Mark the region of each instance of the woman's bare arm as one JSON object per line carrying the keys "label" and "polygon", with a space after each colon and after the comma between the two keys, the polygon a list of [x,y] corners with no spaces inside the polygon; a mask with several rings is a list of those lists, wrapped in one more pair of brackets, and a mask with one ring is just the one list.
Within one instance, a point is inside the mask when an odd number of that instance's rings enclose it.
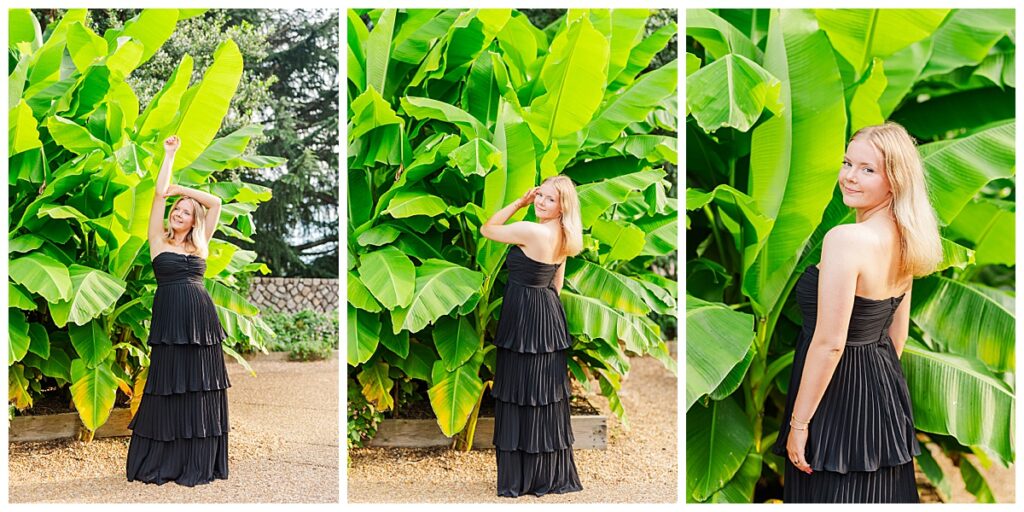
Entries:
{"label": "woman's bare arm", "polygon": [[180,141],[176,136],[172,136],[164,142],[165,155],[156,180],[148,228],[148,239],[152,253],[160,251],[163,238],[164,224],[164,213],[167,194],[170,184],[171,175],[175,154],[180,145]]}
{"label": "woman's bare arm", "polygon": [[563,286],[564,280],[564,275],[566,263],[564,259],[556,272],[556,273],[553,279],[553,285],[556,292],[560,295],[561,290]]}
{"label": "woman's bare arm", "polygon": [[850,319],[853,307],[859,270],[856,253],[845,249],[861,242],[856,226],[841,225],[829,231],[824,238],[821,263],[819,267],[818,300],[818,312],[814,333],[807,354],[792,416],[799,422],[809,422],[814,415],[844,351]]}
{"label": "woman's bare arm", "polygon": [[518,210],[530,204],[537,189],[533,188],[523,196],[493,214],[480,228],[481,235],[487,239],[508,244],[524,245],[537,243],[537,231],[534,223],[520,221],[509,224],[505,224]]}
{"label": "woman's bare arm", "polygon": [[912,285],[907,291],[900,305],[895,311],[893,321],[889,328],[888,333],[893,343],[898,358],[901,357],[902,353],[909,335],[909,322],[910,314]]}

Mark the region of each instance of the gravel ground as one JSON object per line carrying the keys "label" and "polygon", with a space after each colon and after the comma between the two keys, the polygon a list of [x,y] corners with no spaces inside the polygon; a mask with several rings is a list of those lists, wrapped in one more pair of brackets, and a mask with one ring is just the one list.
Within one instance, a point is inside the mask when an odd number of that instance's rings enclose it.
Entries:
{"label": "gravel ground", "polygon": [[125,465],[129,438],[106,438],[87,443],[70,440],[29,443],[10,443],[9,448],[9,499],[10,503],[33,502],[134,502],[213,503],[230,502],[253,503],[335,503],[339,500],[338,461],[339,453],[338,412],[338,360],[336,352],[332,360],[306,363],[288,362],[279,354],[250,357],[250,364],[257,373],[255,379],[229,357],[228,367],[232,385],[228,393],[231,431],[229,441],[229,479],[190,488],[170,483],[161,486],[125,481]]}
{"label": "gravel ground", "polygon": [[[1008,468],[1004,468],[994,461],[989,468],[983,468],[978,458],[972,454],[964,456],[980,470],[988,483],[995,499],[996,503],[1015,503],[1015,465],[1011,464]],[[954,466],[951,460],[943,454],[941,450],[933,444],[928,444],[930,451],[949,481],[952,495],[948,503],[976,503],[976,498],[965,489],[964,482],[958,467]],[[922,502],[940,502],[937,495],[929,491],[928,497],[922,491]],[[927,481],[922,475],[919,481]]]}
{"label": "gravel ground", "polygon": [[[633,358],[631,370],[620,394],[632,429],[626,432],[616,420],[610,418],[607,450],[576,450],[574,455],[584,491],[562,495],[528,496],[513,500],[496,496],[495,450],[476,450],[466,453],[443,449],[366,448],[353,450],[348,475],[348,501],[354,503],[414,502],[419,503],[476,503],[487,502],[510,503],[673,503],[677,501],[677,379],[658,362],[650,358]],[[592,393],[588,396],[603,414],[611,416],[606,400],[599,395],[596,383],[592,383]]]}

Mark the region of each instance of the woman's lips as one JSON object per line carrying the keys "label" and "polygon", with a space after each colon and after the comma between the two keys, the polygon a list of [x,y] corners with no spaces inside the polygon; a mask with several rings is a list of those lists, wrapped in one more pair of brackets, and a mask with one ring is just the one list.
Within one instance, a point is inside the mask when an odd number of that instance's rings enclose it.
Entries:
{"label": "woman's lips", "polygon": [[844,185],[841,185],[842,188],[844,192],[851,194],[857,193],[861,193],[858,191],[850,189]]}

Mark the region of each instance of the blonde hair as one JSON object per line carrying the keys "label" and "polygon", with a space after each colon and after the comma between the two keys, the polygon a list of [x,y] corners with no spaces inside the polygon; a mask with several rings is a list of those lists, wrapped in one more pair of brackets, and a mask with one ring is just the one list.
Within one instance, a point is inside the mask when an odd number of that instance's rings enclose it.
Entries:
{"label": "blonde hair", "polygon": [[914,276],[924,276],[934,272],[943,259],[943,253],[936,215],[929,201],[926,188],[923,165],[914,140],[902,125],[892,122],[887,122],[881,125],[869,126],[860,129],[850,138],[851,142],[860,135],[882,154],[886,174],[889,180],[893,197],[891,208],[899,233],[901,270]]}
{"label": "blonde hair", "polygon": [[[187,196],[180,196],[172,205],[168,218],[180,202],[185,201],[191,202],[193,207],[193,223],[185,237],[184,242],[191,243],[199,255],[206,255],[208,249],[205,234],[206,208],[194,198]],[[168,220],[165,234],[165,238],[172,240],[174,233]]]}
{"label": "blonde hair", "polygon": [[566,176],[559,175],[547,178],[542,184],[549,183],[559,192],[561,211],[560,221],[562,234],[562,241],[561,254],[568,257],[578,255],[582,250],[582,225],[579,201],[574,183]]}

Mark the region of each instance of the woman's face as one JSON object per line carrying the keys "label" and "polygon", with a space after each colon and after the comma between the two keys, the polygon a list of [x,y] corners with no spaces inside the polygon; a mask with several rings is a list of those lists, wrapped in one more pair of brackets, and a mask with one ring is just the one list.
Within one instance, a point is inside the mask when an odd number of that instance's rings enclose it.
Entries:
{"label": "woman's face", "polygon": [[190,201],[178,201],[172,209],[168,218],[171,229],[175,232],[187,231],[192,228],[194,221],[194,207]]}
{"label": "woman's face", "polygon": [[560,195],[557,189],[549,183],[545,183],[540,186],[538,191],[534,198],[535,213],[537,218],[542,221],[557,218],[561,215],[561,210]]}
{"label": "woman's face", "polygon": [[884,157],[876,147],[861,137],[856,137],[848,146],[839,174],[838,181],[843,197],[844,204],[852,208],[865,209],[870,209],[892,198],[890,183],[884,168]]}

